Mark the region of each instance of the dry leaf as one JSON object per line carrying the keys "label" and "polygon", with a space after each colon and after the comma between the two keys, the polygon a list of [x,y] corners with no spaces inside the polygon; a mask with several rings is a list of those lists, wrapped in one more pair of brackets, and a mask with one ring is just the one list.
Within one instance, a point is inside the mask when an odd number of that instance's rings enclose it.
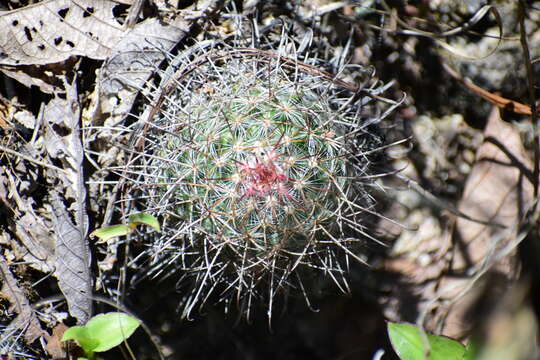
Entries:
{"label": "dry leaf", "polygon": [[467,180],[464,193],[459,206],[460,210],[473,218],[485,221],[488,225],[459,218],[456,223],[455,231],[461,242],[467,246],[467,255],[460,256],[454,260],[454,270],[463,269],[472,264],[476,264],[485,259],[494,246],[500,247],[506,244],[495,244],[494,240],[505,231],[499,224],[507,228],[516,225],[533,199],[532,172],[532,163],[523,147],[519,133],[515,128],[500,119],[499,112],[496,108],[491,114],[484,132],[485,136],[484,144],[478,149],[476,162]]}
{"label": "dry leaf", "polygon": [[518,225],[525,211],[533,200],[532,173],[532,163],[523,147],[519,132],[509,124],[501,120],[498,109],[493,109],[484,132],[485,140],[476,155],[476,162],[467,180],[464,193],[459,205],[459,210],[471,217],[485,222],[485,224],[461,218],[456,219],[453,237],[454,243],[451,265],[449,271],[454,275],[445,277],[441,283],[439,293],[442,298],[452,302],[460,300],[446,315],[444,334],[453,337],[461,337],[472,324],[464,317],[464,313],[477,294],[465,294],[479,277],[488,271],[495,272],[504,279],[499,282],[507,287],[519,275],[519,264],[516,255],[517,246],[522,237],[518,232]]}
{"label": "dry leaf", "polygon": [[47,344],[45,348],[47,352],[53,360],[60,359],[66,359],[66,352],[64,347],[64,343],[61,340],[63,333],[69,328],[61,322],[53,328],[52,336],[47,336]]}
{"label": "dry leaf", "polygon": [[[19,330],[24,331],[24,339],[29,344],[33,343],[39,337],[47,334],[42,330],[38,319],[34,313],[32,308],[22,289],[18,285],[16,280],[11,273],[4,256],[0,254],[0,270],[2,277],[2,286],[0,294],[10,302],[12,311],[15,311],[18,315],[2,332],[4,336],[10,336],[10,334]],[[5,344],[7,339],[3,337],[0,340],[0,344]]]}
{"label": "dry leaf", "polygon": [[71,57],[68,59],[58,63],[53,63],[45,65],[33,65],[11,66],[0,66],[0,71],[9,77],[28,87],[34,86],[38,87],[41,91],[48,94],[52,94],[63,91],[63,85],[62,80],[66,73],[75,67],[78,63],[79,59],[76,57]]}
{"label": "dry leaf", "polygon": [[[54,275],[58,278],[60,289],[66,298],[71,315],[78,319],[78,323],[85,323],[90,317],[92,310],[92,283],[90,271],[90,252],[87,241],[88,225],[86,210],[86,187],[84,181],[83,165],[84,153],[80,131],[81,112],[74,80],[72,85],[65,81],[66,99],[54,98],[44,107],[42,113],[45,124],[45,134],[44,138],[47,151],[50,157],[60,160],[64,168],[63,172],[53,171],[48,178],[61,180],[52,184],[50,191],[55,239],[56,266]],[[71,209],[66,209],[67,200],[72,201]],[[61,198],[59,194],[63,194],[65,198]]]}
{"label": "dry leaf", "polygon": [[108,115],[108,124],[116,124],[129,112],[137,95],[151,75],[155,73],[158,66],[173,47],[184,38],[190,29],[188,24],[179,20],[173,25],[163,24],[157,19],[149,19],[139,24],[117,44],[111,56],[104,64],[99,73],[98,83],[100,92],[99,99],[101,112]]}
{"label": "dry leaf", "polygon": [[59,62],[65,60],[70,56],[81,55],[96,59],[106,59],[111,53],[111,49],[116,45],[126,32],[113,14],[114,8],[121,5],[116,2],[105,0],[47,0],[12,11],[0,11],[0,28],[4,29],[0,33],[0,65],[39,65]]}
{"label": "dry leaf", "polygon": [[0,128],[4,130],[8,130],[8,129],[12,128],[13,124],[11,123],[11,119],[16,109],[15,108],[11,101],[5,98],[0,94]]}
{"label": "dry leaf", "polygon": [[[49,232],[50,226],[44,218],[34,209],[35,205],[35,201],[30,196],[23,196],[19,194],[19,187],[22,181],[16,179],[14,175],[6,171],[4,174],[0,174],[0,200],[4,203],[6,207],[12,210],[13,214],[10,220],[9,224],[19,241],[13,241],[11,245],[15,258],[28,262],[30,266],[44,273],[52,272],[54,268],[54,243],[51,238]],[[27,174],[31,171],[26,171]]]}
{"label": "dry leaf", "polygon": [[53,220],[57,237],[56,240],[56,268],[55,275],[58,279],[60,289],[66,298],[70,314],[77,319],[79,324],[83,324],[90,318],[92,311],[92,281],[90,271],[90,253],[87,242],[87,238],[77,225],[73,224],[68,212],[55,189],[51,191],[53,211]]}
{"label": "dry leaf", "polygon": [[[164,52],[168,51],[182,39],[188,29],[187,24],[179,20],[173,25],[164,24],[156,19],[149,19],[131,28],[123,27],[113,13],[118,6],[124,6],[115,1],[101,0],[48,0],[16,10],[0,12],[0,27],[7,30],[0,33],[0,71],[27,86],[38,86],[42,92],[51,94],[62,90],[61,78],[76,65],[74,56],[84,56],[99,60],[109,59],[102,69],[103,75],[99,81],[107,98],[106,105],[111,103],[108,99],[110,94],[118,95],[121,100],[112,104],[117,112],[127,113],[132,103],[123,93],[125,85],[140,87],[164,57]],[[117,104],[130,104],[124,108],[117,109]],[[128,96],[135,97],[129,93],[135,91],[129,90]],[[118,82],[119,76],[123,82]]]}

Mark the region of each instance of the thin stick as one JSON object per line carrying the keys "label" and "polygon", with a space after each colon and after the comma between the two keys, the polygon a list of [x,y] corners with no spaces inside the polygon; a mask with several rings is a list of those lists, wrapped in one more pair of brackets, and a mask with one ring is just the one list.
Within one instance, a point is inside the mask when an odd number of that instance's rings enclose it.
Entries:
{"label": "thin stick", "polygon": [[524,22],[525,14],[525,5],[523,0],[520,0],[518,6],[518,17],[520,25],[520,39],[523,50],[524,59],[528,83],[529,100],[531,109],[531,120],[534,131],[534,159],[535,157],[533,175],[534,193],[534,197],[537,198],[539,193],[540,153],[540,136],[539,132],[540,126],[538,119],[536,108],[535,87],[534,76],[531,62],[530,53],[527,40],[527,36]]}
{"label": "thin stick", "polygon": [[37,160],[31,157],[5,147],[0,145],[0,151],[19,157],[27,161],[34,163],[38,165],[58,171],[62,172],[67,173],[67,170],[59,168],[53,165],[51,165],[39,160]]}

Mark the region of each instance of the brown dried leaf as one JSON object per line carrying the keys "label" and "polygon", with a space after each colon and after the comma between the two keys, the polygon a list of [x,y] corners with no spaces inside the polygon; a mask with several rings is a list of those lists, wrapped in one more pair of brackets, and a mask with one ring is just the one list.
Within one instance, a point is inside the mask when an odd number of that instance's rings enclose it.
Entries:
{"label": "brown dried leaf", "polygon": [[137,95],[145,83],[156,70],[157,66],[165,59],[165,55],[179,42],[186,36],[190,28],[186,22],[177,19],[174,25],[164,24],[157,19],[148,19],[140,23],[115,46],[111,56],[104,64],[99,73],[98,83],[100,90],[99,98],[100,104],[100,111],[104,114],[110,114],[108,122],[114,124],[121,120],[130,110]]}
{"label": "brown dried leaf", "polygon": [[111,54],[111,50],[126,33],[113,14],[113,9],[120,4],[116,2],[107,0],[47,0],[12,11],[0,11],[0,26],[3,30],[0,34],[0,65],[34,65],[54,63],[62,61],[71,56],[80,55],[87,56],[94,59],[105,59]]}
{"label": "brown dried leaf", "polygon": [[[74,80],[73,85],[65,81],[66,99],[54,98],[44,107],[42,113],[45,124],[45,134],[44,138],[47,151],[50,157],[60,160],[65,168],[63,172],[54,171],[49,175],[53,182],[59,179],[60,183],[53,183],[54,188],[50,188],[53,221],[56,237],[55,251],[56,255],[56,264],[55,275],[59,281],[59,287],[66,298],[71,315],[77,318],[79,323],[84,323],[90,318],[92,305],[91,294],[92,285],[90,270],[90,252],[87,242],[88,223],[86,211],[86,187],[84,181],[83,165],[84,153],[80,131],[81,112]],[[64,200],[73,200],[70,209],[66,209]],[[63,194],[65,198],[61,199],[59,194]]]}
{"label": "brown dried leaf", "polygon": [[52,94],[63,91],[63,86],[62,79],[65,75],[68,72],[76,66],[79,60],[77,57],[71,57],[66,60],[61,62],[42,65],[0,66],[0,71],[9,77],[28,87],[35,86],[39,88],[43,93]]}
{"label": "brown dried leaf", "polygon": [[[533,199],[532,172],[532,162],[522,144],[520,136],[517,130],[509,124],[501,120],[499,112],[496,108],[491,114],[484,132],[485,136],[484,144],[478,149],[476,162],[467,180],[464,193],[459,205],[460,210],[473,218],[485,221],[488,225],[460,218],[456,220],[455,234],[467,248],[466,254],[455,259],[454,269],[463,269],[472,264],[476,264],[483,260],[494,247],[500,247],[506,244],[494,244],[494,240],[505,231],[503,227],[508,228],[518,223]],[[512,271],[509,267],[505,271]]]}
{"label": "brown dried leaf", "polygon": [[16,180],[16,176],[6,170],[5,174],[0,174],[0,199],[8,209],[12,211],[13,215],[8,223],[19,241],[14,241],[10,244],[14,255],[18,260],[22,260],[28,262],[30,266],[45,273],[52,272],[54,268],[54,243],[49,234],[49,230],[50,226],[44,218],[34,210],[35,202],[29,197],[24,197],[19,194],[19,188],[22,184],[21,180]]}
{"label": "brown dried leaf", "polygon": [[92,311],[92,287],[90,269],[90,252],[88,247],[86,234],[77,226],[71,220],[69,214],[59,196],[57,192],[53,190],[51,195],[52,199],[53,213],[53,220],[57,236],[56,243],[56,268],[55,275],[58,279],[60,289],[66,298],[70,314],[77,319],[79,324],[83,324],[90,318]]}
{"label": "brown dried leaf", "polygon": [[10,119],[15,111],[15,107],[10,100],[9,100],[5,98],[0,94],[0,126],[3,130],[7,130],[11,128],[12,126]]}
{"label": "brown dried leaf", "polygon": [[[523,147],[519,133],[509,124],[501,120],[498,109],[493,109],[484,132],[485,140],[476,155],[476,162],[467,180],[464,193],[459,205],[459,210],[471,217],[485,222],[484,224],[462,218],[456,220],[453,236],[454,245],[450,270],[454,276],[446,276],[441,283],[439,293],[442,299],[457,303],[445,315],[445,335],[456,337],[461,336],[472,324],[465,317],[465,312],[480,293],[470,292],[471,286],[486,272],[496,273],[501,288],[506,288],[519,274],[519,264],[516,254],[516,248],[524,234],[518,234],[518,226],[526,210],[533,200],[532,171],[532,163]],[[455,276],[462,273],[461,277]]]}
{"label": "brown dried leaf", "polygon": [[[24,331],[24,335],[25,341],[29,344],[33,343],[38,337],[46,335],[46,332],[42,330],[38,319],[34,313],[32,308],[22,289],[18,285],[16,280],[11,273],[7,264],[7,262],[3,255],[0,254],[0,270],[2,277],[2,287],[0,291],[0,294],[7,299],[12,304],[11,309],[19,315],[1,332],[6,336],[10,336],[14,332],[19,330]],[[6,343],[3,337],[0,340],[0,344]]]}
{"label": "brown dried leaf", "polygon": [[52,336],[47,336],[47,344],[45,348],[47,352],[54,360],[59,359],[65,359],[67,354],[64,347],[64,343],[61,340],[63,333],[69,328],[61,322],[53,328]]}
{"label": "brown dried leaf", "polygon": [[[99,60],[110,59],[104,66],[100,82],[107,97],[105,104],[124,114],[128,109],[118,109],[118,104],[131,104],[134,90],[128,91],[128,99],[118,91],[124,91],[125,85],[140,87],[144,82],[148,77],[148,72],[155,70],[156,65],[164,59],[163,51],[168,51],[184,37],[188,28],[187,23],[176,18],[173,25],[163,23],[156,19],[149,19],[132,27],[122,26],[114,16],[113,11],[120,3],[106,0],[49,0],[17,10],[6,12],[0,12],[0,25],[9,31],[0,32],[0,66],[5,65],[0,70],[7,75],[28,86],[38,86],[43,92],[51,94],[61,90],[61,79],[66,71],[75,67],[74,56],[80,55]],[[112,104],[107,98],[115,95]],[[124,83],[117,83],[120,76]],[[106,109],[104,113],[113,112]]]}

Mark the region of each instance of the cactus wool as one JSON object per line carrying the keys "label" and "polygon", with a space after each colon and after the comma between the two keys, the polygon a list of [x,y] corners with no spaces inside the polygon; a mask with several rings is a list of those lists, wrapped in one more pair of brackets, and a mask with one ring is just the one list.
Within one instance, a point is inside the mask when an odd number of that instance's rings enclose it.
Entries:
{"label": "cactus wool", "polygon": [[[235,302],[247,316],[255,302],[264,302],[270,315],[275,297],[295,289],[304,294],[308,293],[305,280],[317,273],[329,275],[344,292],[348,288],[344,278],[349,258],[362,261],[357,251],[369,237],[363,220],[374,211],[370,188],[378,174],[372,173],[373,154],[381,151],[383,144],[377,124],[383,115],[368,114],[369,104],[378,101],[382,86],[376,84],[360,88],[340,80],[310,64],[271,50],[200,44],[175,59],[174,69],[162,74],[162,84],[149,95],[150,103],[140,118],[129,160],[122,173],[129,178],[124,196],[133,204],[132,209],[152,213],[162,221],[162,232],[145,244],[149,246],[138,259],[144,258],[145,275],[152,277],[178,274],[183,316],[187,317],[197,307],[216,298],[228,305]],[[398,104],[389,102],[391,109]]]}

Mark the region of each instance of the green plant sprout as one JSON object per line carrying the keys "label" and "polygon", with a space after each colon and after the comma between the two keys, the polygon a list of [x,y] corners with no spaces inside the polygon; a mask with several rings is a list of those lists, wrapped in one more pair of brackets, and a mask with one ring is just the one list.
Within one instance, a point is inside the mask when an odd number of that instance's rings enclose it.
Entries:
{"label": "green plant sprout", "polygon": [[393,348],[401,360],[472,360],[474,349],[466,347],[458,341],[447,337],[435,335],[423,332],[420,328],[410,324],[389,322],[387,326],[389,337]]}
{"label": "green plant sprout", "polygon": [[153,216],[149,214],[145,213],[140,213],[129,216],[128,220],[128,224],[113,225],[100,228],[92,232],[90,235],[98,237],[100,239],[99,242],[105,242],[112,238],[126,235],[133,231],[138,225],[146,225],[151,227],[159,232],[160,230],[160,225],[158,220]]}
{"label": "green plant sprout", "polygon": [[105,314],[99,314],[90,319],[85,326],[75,326],[71,327],[64,332],[61,341],[75,340],[84,351],[85,357],[79,357],[78,360],[96,360],[101,359],[95,354],[107,351],[117,346],[130,337],[141,324],[139,320],[119,312],[113,312]]}

